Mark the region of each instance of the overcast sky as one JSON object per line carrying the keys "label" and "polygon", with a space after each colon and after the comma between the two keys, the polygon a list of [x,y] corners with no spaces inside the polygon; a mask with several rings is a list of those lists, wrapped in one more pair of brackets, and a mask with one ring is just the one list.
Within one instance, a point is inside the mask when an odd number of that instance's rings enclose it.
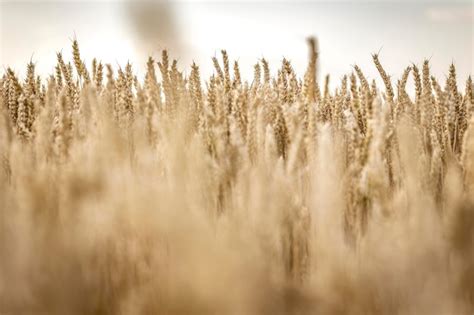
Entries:
{"label": "overcast sky", "polygon": [[271,1],[191,1],[173,2],[166,6],[148,6],[112,1],[4,1],[0,2],[0,64],[4,67],[11,64],[17,72],[22,72],[31,57],[41,73],[49,72],[54,66],[56,51],[62,50],[64,54],[70,55],[71,38],[77,35],[83,57],[90,62],[94,56],[115,65],[124,63],[129,59],[138,68],[143,68],[145,56],[149,54],[159,56],[161,48],[170,48],[173,56],[179,59],[184,69],[193,60],[198,61],[205,75],[212,71],[211,57],[224,47],[232,57],[239,60],[244,75],[250,76],[253,64],[261,57],[267,57],[275,70],[283,57],[290,59],[296,70],[302,74],[306,65],[307,51],[305,38],[311,34],[319,38],[321,74],[331,73],[333,80],[338,80],[343,74],[351,71],[351,65],[357,63],[370,78],[376,77],[376,70],[371,61],[371,53],[380,51],[380,57],[387,71],[396,79],[410,62],[421,63],[424,58],[430,58],[433,72],[443,78],[450,62],[455,62],[462,81],[474,71],[473,62],[474,41],[473,2],[449,0],[445,1],[287,1],[275,3]]}

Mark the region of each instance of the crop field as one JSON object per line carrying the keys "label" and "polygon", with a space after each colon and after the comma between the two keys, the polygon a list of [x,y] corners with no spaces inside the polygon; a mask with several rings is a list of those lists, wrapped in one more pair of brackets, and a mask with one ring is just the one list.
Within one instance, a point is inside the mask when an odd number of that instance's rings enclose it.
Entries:
{"label": "crop field", "polygon": [[136,64],[111,65],[100,60],[84,60],[77,40],[72,40],[72,56],[58,53],[55,71],[47,77],[36,72],[35,63],[26,61],[24,76],[8,67],[0,70],[0,314],[288,314],[345,315],[411,314],[474,315],[474,99],[472,78],[458,78],[455,64],[446,65],[446,77],[433,77],[429,59],[408,65],[400,78],[389,77],[383,65],[384,53],[371,56],[381,80],[368,80],[363,70],[355,64],[343,78],[320,76],[317,39],[309,38],[307,72],[297,74],[288,58],[275,65],[262,58],[254,65],[253,78],[242,77],[240,68],[245,66],[224,49],[211,59],[215,69],[210,77],[202,78],[199,64],[193,63],[187,70],[164,49],[158,61],[150,57],[139,76]]}

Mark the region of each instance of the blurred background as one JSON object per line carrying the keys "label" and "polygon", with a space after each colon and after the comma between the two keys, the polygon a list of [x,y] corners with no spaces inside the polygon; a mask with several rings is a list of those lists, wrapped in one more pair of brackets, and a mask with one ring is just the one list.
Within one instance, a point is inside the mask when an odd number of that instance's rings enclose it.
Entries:
{"label": "blurred background", "polygon": [[49,73],[55,65],[55,52],[60,51],[71,57],[71,41],[75,36],[79,40],[82,56],[89,63],[94,57],[116,65],[131,61],[141,76],[148,54],[159,58],[161,49],[168,48],[172,57],[179,59],[181,68],[187,71],[192,60],[199,62],[204,76],[213,72],[211,58],[225,48],[232,59],[238,59],[244,76],[251,78],[254,64],[262,57],[268,58],[273,71],[279,66],[283,57],[291,60],[295,69],[302,75],[307,63],[307,49],[305,38],[311,35],[318,36],[320,52],[320,76],[330,73],[333,83],[352,70],[351,66],[357,63],[371,79],[378,76],[371,59],[371,53],[380,52],[380,57],[386,70],[395,79],[399,77],[405,67],[412,63],[421,64],[424,58],[430,58],[434,75],[444,77],[451,62],[456,63],[460,80],[465,80],[469,74],[474,73],[473,60],[474,42],[473,1],[419,1],[286,1],[282,2],[268,1],[93,1],[4,1],[0,2],[0,63],[1,67],[12,66],[18,73],[23,73],[27,62],[32,59],[41,73]]}

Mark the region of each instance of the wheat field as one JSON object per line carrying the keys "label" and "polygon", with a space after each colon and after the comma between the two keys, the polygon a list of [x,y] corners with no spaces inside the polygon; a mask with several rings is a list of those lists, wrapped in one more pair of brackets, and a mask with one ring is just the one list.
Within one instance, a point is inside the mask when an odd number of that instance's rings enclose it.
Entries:
{"label": "wheat field", "polygon": [[[377,53],[372,58],[384,85],[369,81],[357,65],[331,89],[328,75],[319,81],[317,41],[310,37],[307,71],[300,77],[286,58],[280,65],[271,65],[263,58],[254,66],[254,79],[246,81],[226,51],[211,59],[216,70],[210,78],[202,80],[199,66],[193,63],[187,75],[165,49],[159,62],[150,57],[144,78],[136,76],[131,64],[115,67],[97,60],[83,61],[76,39],[70,60],[58,52],[56,71],[46,78],[36,75],[34,62],[28,63],[24,79],[9,68],[0,71],[0,158],[0,314],[11,314],[427,314],[466,315],[474,313],[474,114],[473,85],[470,76],[463,87],[458,85],[455,66],[450,64],[447,79],[431,77],[429,60],[408,66],[399,81],[389,77]],[[409,81],[414,83],[413,92],[406,86]]]}

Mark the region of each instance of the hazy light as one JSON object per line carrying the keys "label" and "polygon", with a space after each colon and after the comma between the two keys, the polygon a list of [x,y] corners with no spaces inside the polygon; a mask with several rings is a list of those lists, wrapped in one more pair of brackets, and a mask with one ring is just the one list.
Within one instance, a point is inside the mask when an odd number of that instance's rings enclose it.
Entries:
{"label": "hazy light", "polygon": [[219,55],[221,49],[226,49],[232,59],[239,59],[244,77],[251,78],[254,64],[262,57],[268,58],[273,71],[278,67],[283,57],[290,59],[298,73],[302,74],[306,66],[307,52],[305,38],[311,35],[319,37],[321,74],[331,73],[333,83],[352,70],[351,65],[357,63],[370,79],[379,77],[369,55],[380,50],[382,63],[395,80],[408,64],[422,62],[424,58],[430,58],[433,74],[443,77],[450,62],[455,61],[461,81],[473,71],[473,28],[472,3],[449,1],[376,2],[367,1],[255,2],[243,1],[205,2],[195,1],[181,2],[171,1],[166,3],[101,1],[97,2],[59,2],[34,1],[30,2],[0,2],[0,50],[2,66],[10,65],[21,72],[32,55],[41,73],[48,73],[55,64],[55,52],[62,49],[65,56],[70,56],[70,40],[76,33],[83,57],[89,62],[95,57],[115,65],[132,61],[136,70],[143,69],[147,54],[158,58],[161,50],[166,48],[170,49],[172,57],[179,59],[181,67],[185,69],[194,60],[200,64],[204,77],[213,71],[210,56]]}

